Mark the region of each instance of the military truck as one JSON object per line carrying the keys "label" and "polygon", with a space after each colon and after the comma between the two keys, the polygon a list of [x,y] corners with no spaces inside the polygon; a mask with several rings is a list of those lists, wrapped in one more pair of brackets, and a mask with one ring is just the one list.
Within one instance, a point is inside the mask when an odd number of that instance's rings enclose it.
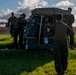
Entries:
{"label": "military truck", "polygon": [[52,49],[53,47],[53,37],[50,35],[53,33],[50,32],[49,34],[49,32],[51,28],[51,26],[56,24],[56,15],[60,13],[63,14],[64,18],[63,22],[64,21],[66,24],[68,19],[67,18],[68,15],[69,17],[70,13],[68,10],[65,10],[57,8],[37,8],[31,11],[31,15],[29,19],[29,21],[26,27],[24,27],[24,38],[23,36],[24,40],[24,44],[26,49]]}

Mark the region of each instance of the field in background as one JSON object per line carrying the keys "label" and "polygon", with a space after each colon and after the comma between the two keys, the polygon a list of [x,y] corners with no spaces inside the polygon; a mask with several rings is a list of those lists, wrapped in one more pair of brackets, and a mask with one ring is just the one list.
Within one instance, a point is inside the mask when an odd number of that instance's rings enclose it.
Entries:
{"label": "field in background", "polygon": [[[0,49],[3,49],[1,48],[6,49],[4,48],[14,49],[14,45],[13,38],[12,39],[10,34],[3,35],[5,34],[0,34]],[[76,35],[75,33],[74,40],[74,46],[76,49]]]}
{"label": "field in background", "polygon": [[0,49],[10,48],[8,49],[14,48],[13,37],[12,39],[10,35],[0,35]]}
{"label": "field in background", "polygon": [[9,27],[0,27],[0,35],[10,34],[8,28]]}
{"label": "field in background", "polygon": [[[9,27],[0,27],[0,35],[5,34],[10,34],[8,28]],[[76,27],[73,27],[75,32],[76,34]]]}

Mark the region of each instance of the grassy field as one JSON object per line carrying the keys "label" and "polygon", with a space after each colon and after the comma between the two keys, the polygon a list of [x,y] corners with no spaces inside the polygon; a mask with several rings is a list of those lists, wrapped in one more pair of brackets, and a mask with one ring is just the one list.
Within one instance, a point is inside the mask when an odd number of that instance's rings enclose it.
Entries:
{"label": "grassy field", "polygon": [[13,48],[14,47],[13,38],[12,39],[10,35],[0,35],[0,48]]}
{"label": "grassy field", "polygon": [[[9,50],[4,50],[6,51],[0,51],[0,75],[55,75],[56,73],[54,66],[53,54],[52,51],[46,50],[33,50],[35,51],[29,50],[11,50],[13,51]],[[69,50],[68,64],[68,68],[65,74],[63,75],[76,75],[76,50]],[[4,43],[2,46],[6,47],[7,43],[9,47],[10,43],[12,46],[13,42],[13,39],[9,36],[11,35],[6,35],[5,37],[3,34],[3,38],[1,35],[0,40],[0,46],[2,42],[1,41],[5,42]],[[76,36],[75,37],[76,39]],[[9,41],[6,41],[7,40]]]}
{"label": "grassy field", "polygon": [[[20,50],[16,50],[14,51],[0,51],[0,75],[54,75],[56,74],[54,66],[54,62],[52,52],[50,51],[30,51],[32,50],[28,51]],[[68,68],[65,75],[76,75],[76,51],[74,50],[69,50],[68,64]]]}
{"label": "grassy field", "polygon": [[[14,46],[13,37],[12,39],[10,35],[0,35],[0,50],[2,48],[6,49],[4,48],[10,48],[8,49],[14,48]],[[74,38],[75,42],[74,45],[76,48],[76,36],[75,34]]]}

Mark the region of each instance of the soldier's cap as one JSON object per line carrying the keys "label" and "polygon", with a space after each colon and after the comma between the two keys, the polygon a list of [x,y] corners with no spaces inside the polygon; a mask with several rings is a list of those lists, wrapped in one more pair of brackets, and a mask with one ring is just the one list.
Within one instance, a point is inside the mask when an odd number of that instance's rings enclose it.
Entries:
{"label": "soldier's cap", "polygon": [[70,7],[67,9],[72,11],[72,8]]}
{"label": "soldier's cap", "polygon": [[27,16],[25,15],[27,14],[23,13],[19,16]]}
{"label": "soldier's cap", "polygon": [[14,12],[11,12],[12,15],[14,15]]}

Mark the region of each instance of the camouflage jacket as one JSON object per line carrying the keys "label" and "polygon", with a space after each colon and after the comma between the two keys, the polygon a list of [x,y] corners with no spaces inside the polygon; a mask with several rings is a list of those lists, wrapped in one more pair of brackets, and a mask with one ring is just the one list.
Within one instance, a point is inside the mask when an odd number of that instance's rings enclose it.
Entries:
{"label": "camouflage jacket", "polygon": [[67,35],[74,35],[74,33],[72,29],[66,24],[62,22],[57,22],[55,26],[54,24],[51,28],[50,33],[52,33],[53,39],[54,40],[67,40]]}
{"label": "camouflage jacket", "polygon": [[8,20],[8,26],[11,25],[16,25],[17,21],[17,17],[13,16],[14,17],[11,16]]}

